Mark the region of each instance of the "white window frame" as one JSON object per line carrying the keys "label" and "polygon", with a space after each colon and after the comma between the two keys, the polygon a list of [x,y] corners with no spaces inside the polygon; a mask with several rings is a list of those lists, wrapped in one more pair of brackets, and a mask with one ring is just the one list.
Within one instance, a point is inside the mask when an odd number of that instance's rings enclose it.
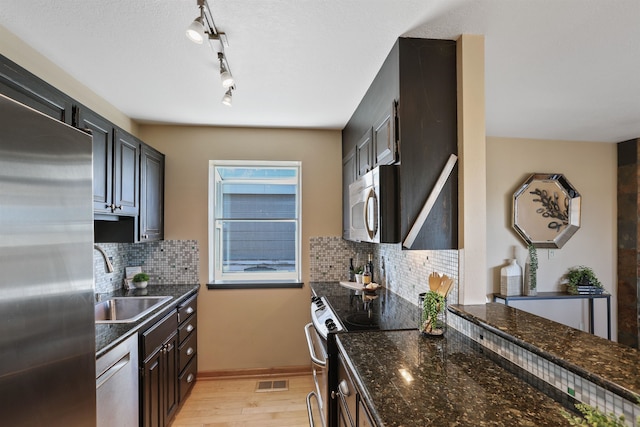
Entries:
{"label": "white window frame", "polygon": [[[299,284],[301,280],[301,247],[302,225],[301,215],[302,203],[302,192],[301,161],[249,161],[209,160],[208,187],[208,216],[209,282],[212,286],[229,284],[241,287],[267,287],[271,284]],[[217,188],[216,167],[258,167],[275,168],[280,167],[293,168],[297,170],[296,177],[285,181],[296,186],[296,200],[295,272],[243,272],[223,273],[222,268],[222,242],[220,236],[215,227],[222,219],[216,217],[216,199],[221,196]],[[268,180],[272,183],[283,183],[283,181]]]}

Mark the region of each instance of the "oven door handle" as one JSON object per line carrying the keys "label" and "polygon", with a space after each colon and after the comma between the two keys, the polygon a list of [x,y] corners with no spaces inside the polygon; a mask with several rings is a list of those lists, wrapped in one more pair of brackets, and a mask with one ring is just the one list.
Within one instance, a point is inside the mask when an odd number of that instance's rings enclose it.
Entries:
{"label": "oven door handle", "polygon": [[[312,391],[307,395],[306,400],[309,422],[310,427],[315,427],[315,426],[311,404],[311,397],[315,397],[317,402],[318,401],[318,397],[315,392]],[[325,427],[325,423],[323,418],[321,416],[321,419],[322,427]]]}
{"label": "oven door handle", "polygon": [[[326,360],[322,360],[316,356],[313,344],[313,342],[310,329],[313,328],[313,323],[308,323],[304,328],[306,338],[308,346],[310,356],[313,363],[319,367],[322,368],[326,367]],[[317,333],[314,328],[313,333]]]}

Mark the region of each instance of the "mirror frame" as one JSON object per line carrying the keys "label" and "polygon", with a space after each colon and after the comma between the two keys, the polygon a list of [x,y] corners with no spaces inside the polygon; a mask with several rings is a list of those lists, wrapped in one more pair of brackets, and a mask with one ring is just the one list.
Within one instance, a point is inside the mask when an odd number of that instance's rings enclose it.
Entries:
{"label": "mirror frame", "polygon": [[525,242],[537,248],[561,248],[580,227],[581,219],[581,196],[575,188],[562,174],[552,173],[534,173],[521,184],[513,194],[513,209],[512,226]]}

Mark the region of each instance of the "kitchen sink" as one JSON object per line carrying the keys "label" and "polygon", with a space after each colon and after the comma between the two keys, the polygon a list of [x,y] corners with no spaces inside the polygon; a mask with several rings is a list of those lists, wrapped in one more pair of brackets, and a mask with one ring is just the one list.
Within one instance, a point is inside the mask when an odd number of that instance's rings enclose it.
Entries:
{"label": "kitchen sink", "polygon": [[171,296],[149,296],[145,297],[113,297],[95,305],[95,323],[128,323],[135,322],[153,310],[166,302],[172,298]]}

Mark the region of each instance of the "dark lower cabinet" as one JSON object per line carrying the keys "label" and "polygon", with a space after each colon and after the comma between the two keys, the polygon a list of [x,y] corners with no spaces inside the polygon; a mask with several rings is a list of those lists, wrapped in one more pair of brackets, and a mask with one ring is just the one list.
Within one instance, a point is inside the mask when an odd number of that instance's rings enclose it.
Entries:
{"label": "dark lower cabinet", "polygon": [[338,402],[337,408],[338,420],[338,427],[376,427],[372,419],[367,408],[362,400],[362,396],[360,391],[355,384],[354,375],[349,368],[343,356],[341,354],[338,358],[339,362],[338,369],[338,383],[337,390],[332,391]]}
{"label": "dark lower cabinet", "polygon": [[140,334],[140,412],[141,416],[140,427],[163,427],[169,425],[179,406],[184,402],[195,382],[197,371],[197,318],[196,314],[197,294],[180,304],[160,320]]}
{"label": "dark lower cabinet", "polygon": [[163,427],[169,424],[178,407],[179,402],[178,379],[178,354],[177,311],[174,310],[142,334],[141,341],[143,360],[141,366],[141,427]]}
{"label": "dark lower cabinet", "polygon": [[184,400],[195,383],[197,370],[197,295],[194,296],[178,306],[178,320],[179,324],[178,331],[179,341],[178,362],[178,374],[180,402]]}

